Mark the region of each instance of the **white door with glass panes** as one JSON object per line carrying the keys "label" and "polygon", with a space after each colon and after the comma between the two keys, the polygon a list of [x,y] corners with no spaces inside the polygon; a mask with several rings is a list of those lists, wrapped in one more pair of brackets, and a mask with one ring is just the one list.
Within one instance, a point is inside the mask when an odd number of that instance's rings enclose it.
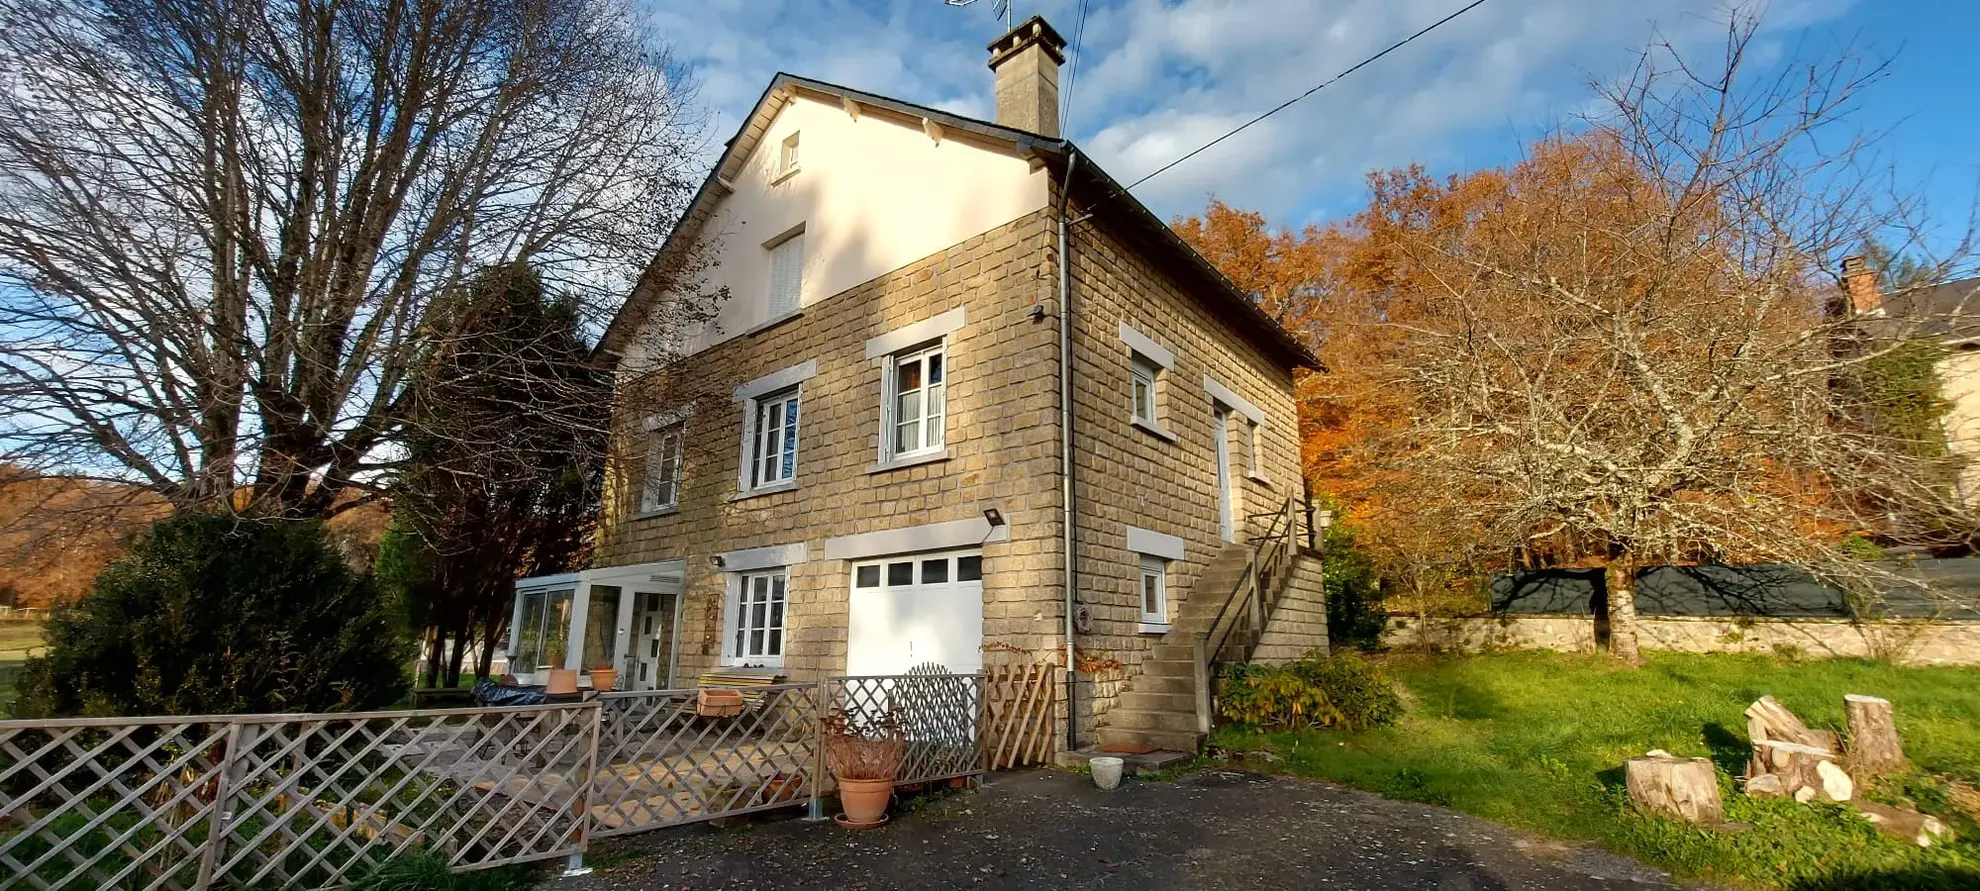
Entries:
{"label": "white door with glass panes", "polygon": [[632,642],[629,677],[621,681],[621,688],[640,691],[666,689],[671,687],[676,637],[678,600],[677,593],[652,590],[639,590],[634,593],[634,609],[631,628]]}
{"label": "white door with glass panes", "polygon": [[903,674],[917,666],[932,662],[956,673],[973,673],[982,669],[983,602],[982,597],[982,555],[977,551],[905,556],[854,562],[851,581],[847,674],[855,676]]}

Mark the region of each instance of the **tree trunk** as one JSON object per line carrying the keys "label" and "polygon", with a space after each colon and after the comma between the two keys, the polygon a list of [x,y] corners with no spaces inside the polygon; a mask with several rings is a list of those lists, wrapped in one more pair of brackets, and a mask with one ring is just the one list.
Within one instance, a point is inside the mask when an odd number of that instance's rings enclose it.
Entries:
{"label": "tree trunk", "polygon": [[437,627],[427,629],[425,645],[425,686],[431,688],[438,687],[443,656],[442,648],[444,639],[441,630]]}
{"label": "tree trunk", "polygon": [[1935,842],[1949,838],[1951,833],[1941,820],[1915,811],[1868,802],[1858,802],[1855,806],[1861,816],[1886,834],[1922,848],[1929,847]]}
{"label": "tree trunk", "polygon": [[1856,694],[1849,694],[1844,697],[1848,731],[1848,761],[1853,772],[1859,777],[1870,777],[1902,768],[1906,761],[1895,725],[1892,704],[1886,699]]}
{"label": "tree trunk", "polygon": [[1674,816],[1695,824],[1710,826],[1724,823],[1723,807],[1713,762],[1707,758],[1683,758],[1658,754],[1629,758],[1625,764],[1628,795],[1639,807],[1649,812]]}
{"label": "tree trunk", "polygon": [[459,687],[464,656],[472,635],[468,628],[462,627],[454,630],[452,634],[453,642],[447,666],[446,685],[451,688]]}
{"label": "tree trunk", "polygon": [[1609,648],[1612,655],[1630,665],[1641,665],[1643,661],[1639,646],[1633,590],[1634,566],[1627,560],[1611,560],[1605,568],[1605,583],[1610,634]]}
{"label": "tree trunk", "polygon": [[478,656],[476,668],[477,677],[488,678],[492,676],[492,664],[493,652],[500,633],[499,620],[491,617],[485,626],[483,636],[484,644]]}
{"label": "tree trunk", "polygon": [[1847,801],[1854,797],[1854,782],[1836,762],[1836,754],[1820,747],[1778,740],[1764,740],[1754,744],[1752,771],[1758,769],[1760,773],[1750,773],[1749,780],[1767,773],[1778,777],[1780,782],[1779,793],[1804,802],[1819,798],[1826,801]]}

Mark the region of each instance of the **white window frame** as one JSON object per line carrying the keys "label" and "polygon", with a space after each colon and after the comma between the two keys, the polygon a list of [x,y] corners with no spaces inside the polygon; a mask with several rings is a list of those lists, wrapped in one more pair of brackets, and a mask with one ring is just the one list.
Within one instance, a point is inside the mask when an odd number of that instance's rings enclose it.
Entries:
{"label": "white window frame", "polygon": [[1152,426],[1159,426],[1158,413],[1158,389],[1161,376],[1161,367],[1137,352],[1131,354],[1129,395],[1131,406],[1131,419]]}
{"label": "white window frame", "polygon": [[[1170,626],[1167,592],[1168,570],[1169,561],[1163,557],[1143,553],[1140,557],[1140,569],[1137,587],[1137,604],[1141,617],[1141,632],[1146,633],[1166,633]],[[1148,587],[1152,581],[1155,587],[1156,611],[1148,610]]]}
{"label": "white window frame", "polygon": [[[744,400],[745,414],[743,449],[738,483],[740,491],[750,492],[794,486],[803,413],[802,406],[803,383],[799,383]],[[786,411],[776,429],[781,435],[777,442],[777,455],[781,458],[788,445],[789,460],[777,462],[775,476],[766,477],[760,474],[766,456],[764,449],[772,432],[764,424],[766,415],[772,408],[782,408]],[[789,418],[794,412],[796,420]]]}
{"label": "white window frame", "polygon": [[[881,462],[886,463],[941,453],[946,447],[947,395],[952,384],[950,356],[947,337],[943,336],[889,354],[883,364],[881,399],[882,403]],[[902,365],[911,362],[923,362],[919,391],[921,395],[919,415],[914,421],[918,428],[919,445],[911,449],[900,449],[899,429],[906,421],[899,416],[899,402],[902,395],[899,386],[899,372]],[[941,396],[939,400],[931,399],[928,394],[935,387],[926,363],[939,356]],[[931,413],[930,406],[940,401],[939,413]]]}
{"label": "white window frame", "polygon": [[794,131],[779,143],[779,178],[786,177],[798,171],[800,167],[801,132]]}
{"label": "white window frame", "polygon": [[[687,420],[680,419],[648,431],[649,447],[639,506],[639,513],[650,514],[678,509],[684,476],[684,462]],[[668,496],[664,501],[660,497],[659,487],[664,483],[671,483]],[[670,454],[667,447],[670,440],[673,446]]]}
{"label": "white window frame", "polygon": [[[777,566],[729,573],[730,583],[726,600],[722,650],[723,664],[730,666],[746,665],[782,668],[789,645],[789,610],[792,602],[788,566]],[[762,580],[762,623],[754,621],[756,614],[747,609],[756,605],[755,583]],[[752,647],[750,633],[760,631],[762,635],[757,644]]]}
{"label": "white window frame", "polygon": [[[765,304],[765,322],[770,322],[795,314],[802,309],[803,268],[805,257],[804,243],[805,231],[801,224],[793,230],[764,244],[768,274]],[[779,272],[779,263],[789,257],[788,251],[795,251],[795,256],[788,261],[795,265],[782,276]]]}

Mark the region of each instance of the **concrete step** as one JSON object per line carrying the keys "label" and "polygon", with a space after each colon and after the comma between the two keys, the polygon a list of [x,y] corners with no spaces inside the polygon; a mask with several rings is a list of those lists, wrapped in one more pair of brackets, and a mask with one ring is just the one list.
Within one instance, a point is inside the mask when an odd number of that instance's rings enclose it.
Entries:
{"label": "concrete step", "polygon": [[1118,706],[1108,711],[1102,719],[1108,728],[1127,730],[1145,730],[1193,732],[1198,726],[1198,718],[1192,706],[1191,711],[1146,711]]}
{"label": "concrete step", "polygon": [[1115,707],[1141,711],[1184,712],[1194,714],[1196,706],[1196,698],[1193,691],[1179,692],[1156,692],[1139,689],[1138,682],[1135,688],[1121,694]]}
{"label": "concrete step", "polygon": [[1200,751],[1203,734],[1193,732],[1144,730],[1146,731],[1127,730],[1103,727],[1096,731],[1096,739],[1100,745],[1125,745],[1195,753]]}
{"label": "concrete step", "polygon": [[1085,766],[1092,757],[1110,756],[1122,758],[1124,771],[1130,775],[1140,776],[1187,765],[1196,755],[1196,751],[1161,750],[1137,754],[1115,753],[1106,752],[1096,746],[1069,752],[1061,751],[1055,755],[1055,763],[1062,768]]}
{"label": "concrete step", "polygon": [[1143,676],[1155,676],[1188,678],[1193,679],[1195,675],[1195,664],[1193,659],[1179,659],[1150,658],[1142,660],[1141,669]]}
{"label": "concrete step", "polygon": [[1195,684],[1193,675],[1176,676],[1163,674],[1159,675],[1144,673],[1131,681],[1131,692],[1144,692],[1157,695],[1178,694],[1193,696],[1195,691]]}

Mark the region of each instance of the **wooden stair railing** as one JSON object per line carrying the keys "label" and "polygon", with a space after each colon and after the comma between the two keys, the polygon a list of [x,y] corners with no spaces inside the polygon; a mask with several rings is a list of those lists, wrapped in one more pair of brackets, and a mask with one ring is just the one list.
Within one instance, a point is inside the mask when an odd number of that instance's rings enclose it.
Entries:
{"label": "wooden stair railing", "polygon": [[[1220,606],[1215,620],[1193,640],[1193,663],[1199,732],[1210,733],[1214,722],[1212,694],[1213,665],[1219,662],[1244,662],[1250,658],[1279,602],[1298,554],[1299,498],[1289,496],[1281,509],[1273,512],[1264,532],[1250,540],[1256,545],[1238,579]],[[1250,633],[1236,638],[1232,636],[1241,626]]]}

